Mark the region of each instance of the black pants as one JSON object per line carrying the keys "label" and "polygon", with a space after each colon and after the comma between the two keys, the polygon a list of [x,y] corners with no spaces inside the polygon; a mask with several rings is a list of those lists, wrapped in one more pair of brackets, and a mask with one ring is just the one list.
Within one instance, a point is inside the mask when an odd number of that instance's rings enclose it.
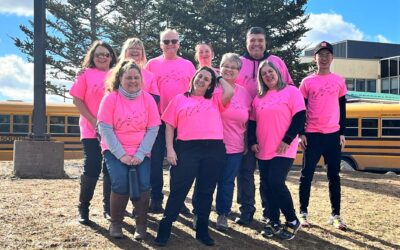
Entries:
{"label": "black pants", "polygon": [[98,178],[100,174],[102,169],[103,169],[103,175],[108,175],[107,167],[106,166],[105,162],[101,153],[101,149],[99,141],[95,138],[91,139],[82,139],[84,157],[83,174],[83,175],[95,178]]}
{"label": "black pants", "polygon": [[214,191],[221,171],[225,165],[225,146],[221,140],[202,140],[182,141],[178,140],[175,147],[178,159],[177,166],[172,166],[170,172],[170,192],[164,214],[164,221],[171,223],[176,220],[183,205],[189,191],[195,179],[197,183],[197,193],[196,212],[198,217],[198,221],[204,222],[208,220],[211,208]]}
{"label": "black pants", "polygon": [[[240,211],[242,215],[253,215],[255,212],[255,186],[254,173],[256,169],[257,161],[255,157],[255,153],[249,149],[246,155],[244,155],[242,161],[237,178],[237,201],[240,205]],[[263,191],[264,189],[260,188],[260,193],[263,211],[263,217],[269,218],[268,203],[267,199]]]}
{"label": "black pants", "polygon": [[292,199],[291,194],[285,183],[288,174],[293,163],[294,159],[282,157],[276,157],[269,160],[258,160],[259,165],[260,177],[260,192],[263,191],[268,201],[267,205],[269,209],[269,219],[274,223],[279,224],[280,210],[283,213],[287,221],[291,222],[297,219]]}
{"label": "black pants", "polygon": [[332,215],[340,215],[340,203],[341,195],[340,178],[339,174],[340,170],[341,154],[340,136],[338,131],[334,133],[327,134],[317,133],[306,133],[307,143],[307,147],[304,153],[303,160],[303,165],[301,173],[299,190],[300,206],[300,212],[307,212],[307,208],[309,203],[311,184],[317,163],[322,155],[327,166],[327,175],[329,183],[329,193],[332,211]]}
{"label": "black pants", "polygon": [[160,127],[154,144],[151,153],[151,172],[150,176],[151,190],[151,199],[157,201],[162,202],[163,198],[163,192],[162,194],[163,184],[163,164],[165,153],[165,122]]}

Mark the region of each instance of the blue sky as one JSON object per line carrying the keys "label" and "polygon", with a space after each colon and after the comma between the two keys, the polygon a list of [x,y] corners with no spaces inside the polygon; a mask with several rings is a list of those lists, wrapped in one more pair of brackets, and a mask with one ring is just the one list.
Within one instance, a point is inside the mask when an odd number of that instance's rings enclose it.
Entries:
{"label": "blue sky", "polygon": [[[358,40],[382,42],[396,43],[400,44],[400,18],[398,17],[400,8],[400,0],[372,0],[368,1],[356,0],[309,0],[305,12],[311,16],[306,26],[311,29],[305,36],[299,45],[312,46],[319,41],[324,40],[332,42],[337,42],[343,40]],[[12,99],[17,99],[27,101],[32,101],[33,93],[33,68],[32,64],[27,62],[26,56],[19,51],[13,44],[11,37],[18,37],[23,38],[23,34],[19,29],[20,24],[28,25],[28,20],[33,19],[33,0],[0,0],[0,63],[2,66],[0,73],[0,101]],[[48,102],[58,102],[63,100],[54,96],[47,96]],[[68,86],[72,83],[62,83]]]}

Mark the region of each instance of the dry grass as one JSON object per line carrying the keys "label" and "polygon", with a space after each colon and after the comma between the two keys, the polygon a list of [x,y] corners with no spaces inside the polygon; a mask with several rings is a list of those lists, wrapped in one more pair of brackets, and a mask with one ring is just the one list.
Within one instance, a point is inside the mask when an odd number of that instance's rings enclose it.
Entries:
{"label": "dry grass", "polygon": [[[134,221],[130,218],[126,218],[124,224],[125,238],[120,240],[112,239],[108,236],[108,222],[102,217],[101,188],[97,188],[91,210],[91,218],[94,222],[91,227],[83,226],[77,223],[77,200],[79,185],[79,161],[66,161],[66,171],[70,178],[57,180],[21,179],[12,177],[12,162],[0,162],[0,249],[84,248],[95,249],[110,249],[114,248],[133,249],[155,249],[153,242],[161,215],[150,215],[149,236],[145,242],[133,241]],[[326,224],[330,209],[325,170],[316,171],[310,204],[310,215],[314,226],[310,229],[300,231],[293,241],[283,242],[275,238],[265,239],[259,233],[262,227],[261,223],[254,221],[249,228],[235,225],[230,220],[231,229],[225,233],[215,231],[216,212],[211,214],[211,233],[216,241],[215,249],[263,249],[267,248],[286,249],[400,249],[400,218],[397,213],[400,205],[400,177],[396,176],[357,172],[342,173],[342,214],[350,228],[347,232],[337,230]],[[194,232],[191,228],[192,217],[182,217],[174,223],[173,234],[166,249],[200,249],[204,247],[194,239]],[[288,179],[288,185],[292,193],[296,208],[298,207],[298,188],[299,168],[294,168]],[[238,213],[238,206],[234,204],[232,218]],[[260,204],[258,200],[256,218],[260,218]],[[165,170],[165,181],[169,173]],[[189,197],[186,204],[191,207]]]}

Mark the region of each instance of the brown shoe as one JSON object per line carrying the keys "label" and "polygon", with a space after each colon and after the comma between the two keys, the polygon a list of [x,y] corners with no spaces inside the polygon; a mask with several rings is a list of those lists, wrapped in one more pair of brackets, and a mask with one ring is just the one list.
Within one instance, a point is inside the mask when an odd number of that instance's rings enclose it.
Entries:
{"label": "brown shoe", "polygon": [[136,229],[134,235],[134,239],[137,240],[143,240],[146,238],[147,234],[147,219],[149,207],[150,192],[145,192],[141,193],[140,198],[138,201],[133,201],[134,207],[135,205],[136,223]]}
{"label": "brown shoe", "polygon": [[122,228],[122,223],[124,216],[124,212],[128,202],[129,196],[125,195],[120,195],[113,192],[111,194],[110,204],[111,208],[111,223],[109,229],[110,236],[116,238],[121,238],[123,237]]}

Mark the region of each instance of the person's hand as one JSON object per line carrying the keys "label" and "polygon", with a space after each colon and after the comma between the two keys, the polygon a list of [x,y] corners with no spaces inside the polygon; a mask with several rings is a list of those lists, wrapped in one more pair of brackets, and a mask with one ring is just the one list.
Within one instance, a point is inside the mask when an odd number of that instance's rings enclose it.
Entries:
{"label": "person's hand", "polygon": [[132,158],[132,157],[128,155],[125,154],[125,155],[120,158],[120,161],[125,164],[128,165],[133,165],[131,164]]}
{"label": "person's hand", "polygon": [[345,148],[346,140],[344,135],[340,135],[340,140],[341,150],[343,150]]}
{"label": "person's hand", "polygon": [[259,153],[260,150],[259,145],[260,144],[255,144],[251,146],[251,150],[255,153]]}
{"label": "person's hand", "polygon": [[301,147],[305,150],[307,146],[307,139],[305,135],[300,135],[300,143]]}
{"label": "person's hand", "polygon": [[289,146],[290,145],[282,141],[278,147],[277,152],[276,150],[277,154],[282,155],[288,150]]}
{"label": "person's hand", "polygon": [[172,149],[167,149],[167,159],[169,163],[173,166],[176,166],[177,164],[177,159],[178,161],[177,156],[175,151],[172,147]]}
{"label": "person's hand", "polygon": [[136,156],[132,156],[131,163],[130,165],[140,165],[142,162],[142,160],[141,160],[137,157]]}

